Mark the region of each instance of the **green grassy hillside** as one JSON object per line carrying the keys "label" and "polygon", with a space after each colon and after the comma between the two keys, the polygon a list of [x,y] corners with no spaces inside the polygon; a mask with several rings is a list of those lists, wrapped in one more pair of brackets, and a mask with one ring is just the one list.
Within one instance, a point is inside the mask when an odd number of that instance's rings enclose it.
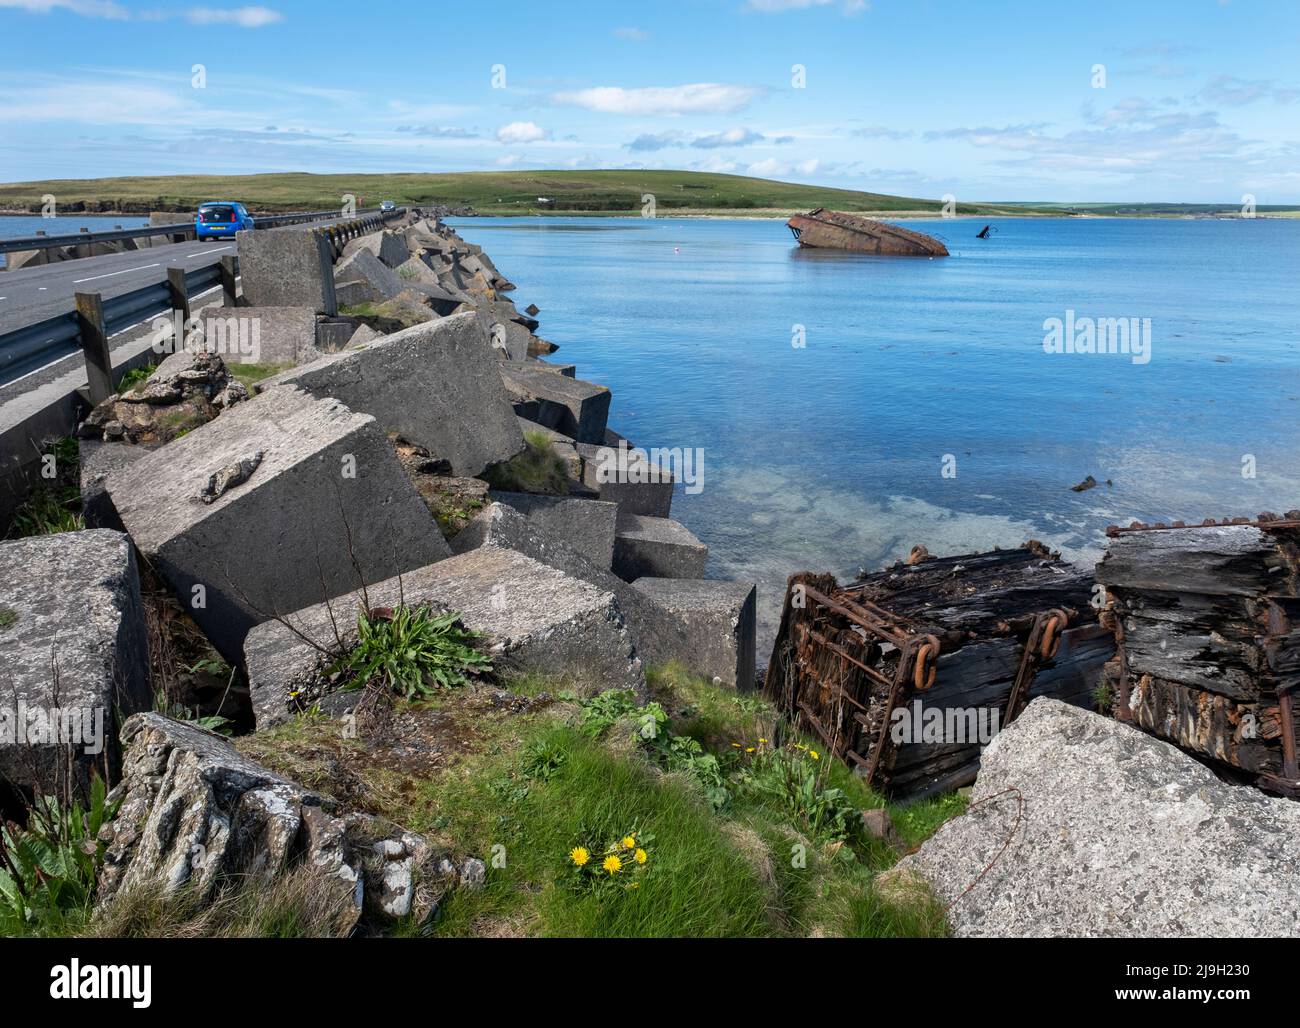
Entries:
{"label": "green grassy hillside", "polygon": [[[747,212],[804,210],[820,207],[853,211],[939,212],[941,201],[789,183],[740,176],[678,171],[618,171],[465,172],[454,174],[334,174],[284,173],[238,176],[204,175],[55,180],[0,185],[0,210],[39,210],[42,195],[54,194],[62,211],[113,211],[188,210],[208,199],[236,199],[261,212],[335,208],[346,193],[357,197],[360,205],[373,205],[386,198],[402,203],[442,203],[454,206],[470,205],[483,214],[511,214],[545,212],[538,197],[552,198],[554,212],[625,213],[641,211],[643,194],[654,194],[658,211],[699,210]],[[1017,213],[1011,204],[958,204],[960,214]]]}

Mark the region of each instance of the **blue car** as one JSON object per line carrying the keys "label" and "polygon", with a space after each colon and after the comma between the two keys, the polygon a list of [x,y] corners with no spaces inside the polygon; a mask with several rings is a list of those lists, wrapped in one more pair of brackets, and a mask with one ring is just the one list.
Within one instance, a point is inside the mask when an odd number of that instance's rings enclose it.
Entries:
{"label": "blue car", "polygon": [[201,204],[197,212],[195,225],[196,237],[200,240],[230,237],[242,229],[254,229],[254,220],[242,204],[235,202],[214,201]]}

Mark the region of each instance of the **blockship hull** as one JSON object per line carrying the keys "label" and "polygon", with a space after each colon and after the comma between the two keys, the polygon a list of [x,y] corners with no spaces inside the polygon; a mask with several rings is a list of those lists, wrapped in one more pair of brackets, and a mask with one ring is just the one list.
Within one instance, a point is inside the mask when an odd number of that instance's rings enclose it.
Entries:
{"label": "blockship hull", "polygon": [[870,254],[897,256],[948,256],[949,252],[943,243],[927,235],[897,226],[845,213],[818,209],[803,215],[795,215],[787,223],[799,244],[805,247],[838,249]]}

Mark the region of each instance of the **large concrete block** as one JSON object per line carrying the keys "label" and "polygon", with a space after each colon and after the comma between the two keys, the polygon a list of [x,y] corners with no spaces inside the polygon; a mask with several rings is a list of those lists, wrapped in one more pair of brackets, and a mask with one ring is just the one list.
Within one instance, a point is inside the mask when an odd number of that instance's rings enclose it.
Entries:
{"label": "large concrete block", "polygon": [[602,499],[617,503],[622,513],[664,518],[670,514],[675,481],[670,471],[650,461],[645,451],[630,447],[622,441],[613,445],[597,445],[578,443],[576,448],[582,460],[582,483]]}
{"label": "large concrete block", "polygon": [[205,312],[201,318],[205,348],[220,355],[227,364],[264,364],[295,365],[319,358],[322,352],[316,348],[316,315],[313,309],[306,307],[251,307],[215,308]]}
{"label": "large concrete block", "polygon": [[385,337],[360,348],[326,356],[309,365],[284,372],[263,383],[263,389],[289,384],[319,397],[333,396],[353,410],[373,415],[384,430],[395,431],[407,440],[450,462],[454,475],[478,476],[490,464],[508,460],[524,448],[523,437],[497,372],[498,365],[477,320],[471,315],[462,315],[418,325]]}
{"label": "large concrete block", "polygon": [[748,690],[755,688],[756,666],[756,588],[753,582],[642,578],[633,583],[633,588],[642,593],[667,615],[659,618],[638,635],[639,652],[647,663],[679,662],[690,671],[733,688]]}
{"label": "large concrete block", "polygon": [[344,259],[360,250],[366,250],[390,268],[396,268],[409,259],[411,255],[403,238],[390,231],[382,231],[363,236],[348,242],[343,250]]}
{"label": "large concrete block", "polygon": [[603,443],[611,397],[609,388],[509,362],[500,365],[500,373],[515,404],[516,413],[567,435],[581,443]]}
{"label": "large concrete block", "polygon": [[618,508],[614,503],[583,498],[493,491],[490,495],[493,500],[508,505],[522,514],[542,533],[562,541],[584,555],[596,566],[607,571],[612,567]]}
{"label": "large concrete block", "polygon": [[[362,302],[381,302],[402,292],[407,286],[406,282],[369,250],[360,249],[344,257],[334,268],[334,281],[339,288],[353,283],[352,289],[348,293],[349,298],[364,295]],[[365,289],[364,293],[355,293],[355,283],[361,283]]]}
{"label": "large concrete block", "polygon": [[243,639],[252,625],[446,557],[451,552],[400,465],[387,438],[372,416],[352,411],[335,399],[320,399],[291,387],[270,390],[107,478],[109,496],[138,548],[164,576],[216,648],[231,664],[241,659]]}
{"label": "large concrete block", "polygon": [[146,637],[137,568],[129,538],[119,532],[88,530],[0,542],[0,778],[18,787],[58,796],[64,775],[71,769],[73,786],[84,790],[93,767],[105,778],[118,769],[117,718],[151,706]]}
{"label": "large concrete block", "polygon": [[622,578],[631,582],[643,577],[695,579],[702,578],[708,554],[708,548],[684,526],[672,519],[641,516],[619,511],[614,549],[613,571]]}
{"label": "large concrete block", "polygon": [[[630,688],[645,696],[644,674],[614,594],[562,573],[513,550],[488,545],[370,587],[365,593],[372,606],[427,605],[435,609],[459,611],[466,627],[482,632],[499,670],[513,670],[566,676],[594,691],[617,687]],[[245,653],[258,729],[287,720],[295,708],[294,692],[311,698],[324,688],[320,674],[331,658],[319,650],[338,650],[335,625],[343,626],[345,648],[355,637],[355,620],[363,598],[358,592],[292,614],[286,624],[271,620],[249,633]]]}
{"label": "large concrete block", "polygon": [[79,439],[79,471],[84,523],[87,528],[104,528],[122,531],[123,525],[104,486],[109,475],[136,462],[152,452],[152,447],[115,441],[111,442],[89,439]]}
{"label": "large concrete block", "polygon": [[286,227],[266,230],[245,230],[237,233],[242,291],[245,302],[251,307],[306,307],[317,313],[332,315],[337,313],[331,251],[325,238],[310,228]]}

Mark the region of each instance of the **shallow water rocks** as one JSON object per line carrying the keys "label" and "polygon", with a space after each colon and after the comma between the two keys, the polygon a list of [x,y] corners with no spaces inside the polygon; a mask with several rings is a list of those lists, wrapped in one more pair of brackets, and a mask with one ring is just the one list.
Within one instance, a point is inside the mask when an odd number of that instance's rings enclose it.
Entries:
{"label": "shallow water rocks", "polygon": [[645,676],[614,594],[556,570],[515,551],[488,545],[369,587],[364,598],[358,591],[261,625],[249,633],[245,652],[257,728],[284,722],[299,706],[296,696],[319,694],[323,689],[321,672],[330,664],[329,653],[354,641],[357,612],[367,599],[371,607],[427,605],[435,609],[458,611],[466,628],[484,633],[483,645],[492,653],[498,669],[564,675],[595,690],[625,686],[645,696]]}
{"label": "shallow water rocks", "polygon": [[672,519],[643,516],[619,511],[614,548],[613,570],[623,579],[633,581],[643,577],[697,579],[703,577],[708,554],[708,548],[684,526]]}
{"label": "shallow water rocks", "polygon": [[117,766],[116,716],[147,708],[151,702],[146,638],[137,567],[128,537],[110,530],[88,530],[0,542],[0,776],[16,786],[58,795],[60,780],[70,764],[76,788],[85,789],[93,767],[105,779]]}
{"label": "shallow water rocks", "polygon": [[117,814],[100,837],[106,842],[105,861],[98,882],[97,902],[102,908],[118,896],[139,889],[170,895],[190,886],[202,898],[210,897],[221,881],[242,875],[268,880],[301,864],[318,870],[323,886],[345,890],[359,911],[365,891],[360,862],[348,844],[346,823],[334,814],[330,801],[243,756],[226,738],[150,711],[130,717],[122,728],[122,743],[126,750],[122,779],[112,795],[121,802]]}
{"label": "shallow water rocks", "polygon": [[677,662],[718,684],[745,691],[753,689],[756,683],[756,585],[751,582],[742,582],[664,578],[639,578],[632,587],[647,597],[666,615],[657,619],[652,628],[639,634],[638,643],[644,660],[655,663]]}
{"label": "shallow water rocks", "polygon": [[[241,658],[244,635],[257,623],[449,556],[450,550],[401,467],[388,439],[371,416],[353,411],[341,403],[281,385],[107,478],[109,496],[137,547],[166,578],[185,607],[226,660],[234,664]],[[232,484],[208,504],[198,498],[211,477],[259,452],[263,458],[242,483]]]}
{"label": "shallow water rocks", "polygon": [[917,873],[931,884],[943,903],[955,903],[946,916],[957,936],[1294,937],[1300,927],[1300,804],[1219,780],[1209,769],[1172,746],[1114,720],[1053,700],[1039,697],[985,749],[969,812],[949,822],[892,873]]}
{"label": "shallow water rocks", "polygon": [[329,355],[308,365],[281,373],[261,384],[266,389],[289,384],[319,397],[335,397],[351,409],[372,415],[386,431],[394,431],[404,439],[449,461],[455,475],[474,476],[491,464],[508,460],[524,448],[523,437],[497,372],[497,364],[479,324],[472,315],[460,315],[407,329],[357,349]]}

